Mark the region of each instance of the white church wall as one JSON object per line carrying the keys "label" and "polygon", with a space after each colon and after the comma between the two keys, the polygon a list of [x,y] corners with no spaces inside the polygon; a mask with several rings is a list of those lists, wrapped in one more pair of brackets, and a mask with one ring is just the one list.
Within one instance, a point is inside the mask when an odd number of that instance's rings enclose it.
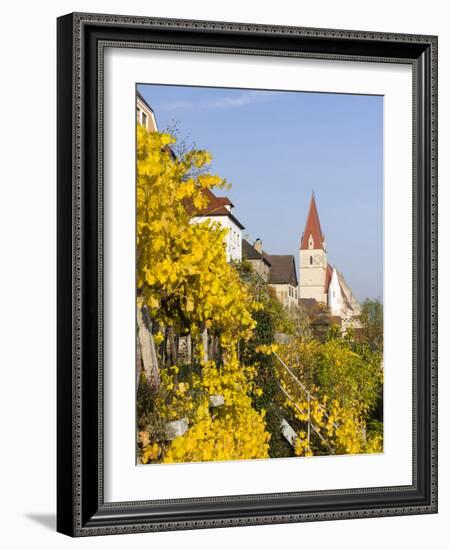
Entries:
{"label": "white church wall", "polygon": [[328,291],[328,304],[332,315],[339,316],[343,313],[344,306],[342,294],[337,272],[334,268]]}

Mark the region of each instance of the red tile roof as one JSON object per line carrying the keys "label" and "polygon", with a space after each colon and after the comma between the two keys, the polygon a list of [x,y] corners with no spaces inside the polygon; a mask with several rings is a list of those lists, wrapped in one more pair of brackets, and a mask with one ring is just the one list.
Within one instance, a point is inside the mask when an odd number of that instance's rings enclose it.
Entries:
{"label": "red tile roof", "polygon": [[314,194],[312,194],[307,220],[304,232],[302,238],[300,249],[304,250],[309,248],[308,243],[311,234],[313,239],[314,245],[314,249],[324,249],[324,236],[321,229],[320,223],[315,200]]}
{"label": "red tile roof", "polygon": [[184,204],[187,212],[192,216],[228,216],[236,225],[242,229],[244,229],[244,227],[231,212],[231,210],[234,206],[228,197],[218,197],[209,189],[204,188],[201,191],[208,201],[208,203],[204,208],[200,209],[195,208],[191,200],[186,200]]}
{"label": "red tile roof", "polygon": [[186,209],[190,215],[195,215],[201,216],[220,215],[228,215],[230,210],[226,206],[232,207],[234,206],[230,200],[226,197],[218,197],[209,189],[204,188],[201,191],[203,195],[207,198],[208,202],[207,206],[201,209],[196,209],[191,201],[186,201]]}

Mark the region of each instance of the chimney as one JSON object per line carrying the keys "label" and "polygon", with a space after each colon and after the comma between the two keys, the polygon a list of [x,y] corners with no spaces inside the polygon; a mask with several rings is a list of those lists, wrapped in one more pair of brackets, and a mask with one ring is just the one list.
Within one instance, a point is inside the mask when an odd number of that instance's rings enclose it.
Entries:
{"label": "chimney", "polygon": [[257,252],[262,253],[262,242],[260,238],[257,238],[253,245]]}

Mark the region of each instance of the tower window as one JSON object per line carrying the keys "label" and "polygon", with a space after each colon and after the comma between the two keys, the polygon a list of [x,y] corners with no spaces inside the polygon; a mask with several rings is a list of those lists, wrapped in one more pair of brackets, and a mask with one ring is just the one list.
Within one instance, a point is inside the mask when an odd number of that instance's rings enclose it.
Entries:
{"label": "tower window", "polygon": [[314,257],[310,256],[310,265],[313,265],[313,258]]}

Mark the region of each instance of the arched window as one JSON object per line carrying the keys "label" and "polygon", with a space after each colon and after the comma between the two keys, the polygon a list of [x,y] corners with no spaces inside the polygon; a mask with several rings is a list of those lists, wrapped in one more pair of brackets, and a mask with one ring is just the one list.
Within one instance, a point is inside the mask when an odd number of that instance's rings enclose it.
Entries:
{"label": "arched window", "polygon": [[313,265],[313,258],[314,257],[310,256],[310,265]]}

